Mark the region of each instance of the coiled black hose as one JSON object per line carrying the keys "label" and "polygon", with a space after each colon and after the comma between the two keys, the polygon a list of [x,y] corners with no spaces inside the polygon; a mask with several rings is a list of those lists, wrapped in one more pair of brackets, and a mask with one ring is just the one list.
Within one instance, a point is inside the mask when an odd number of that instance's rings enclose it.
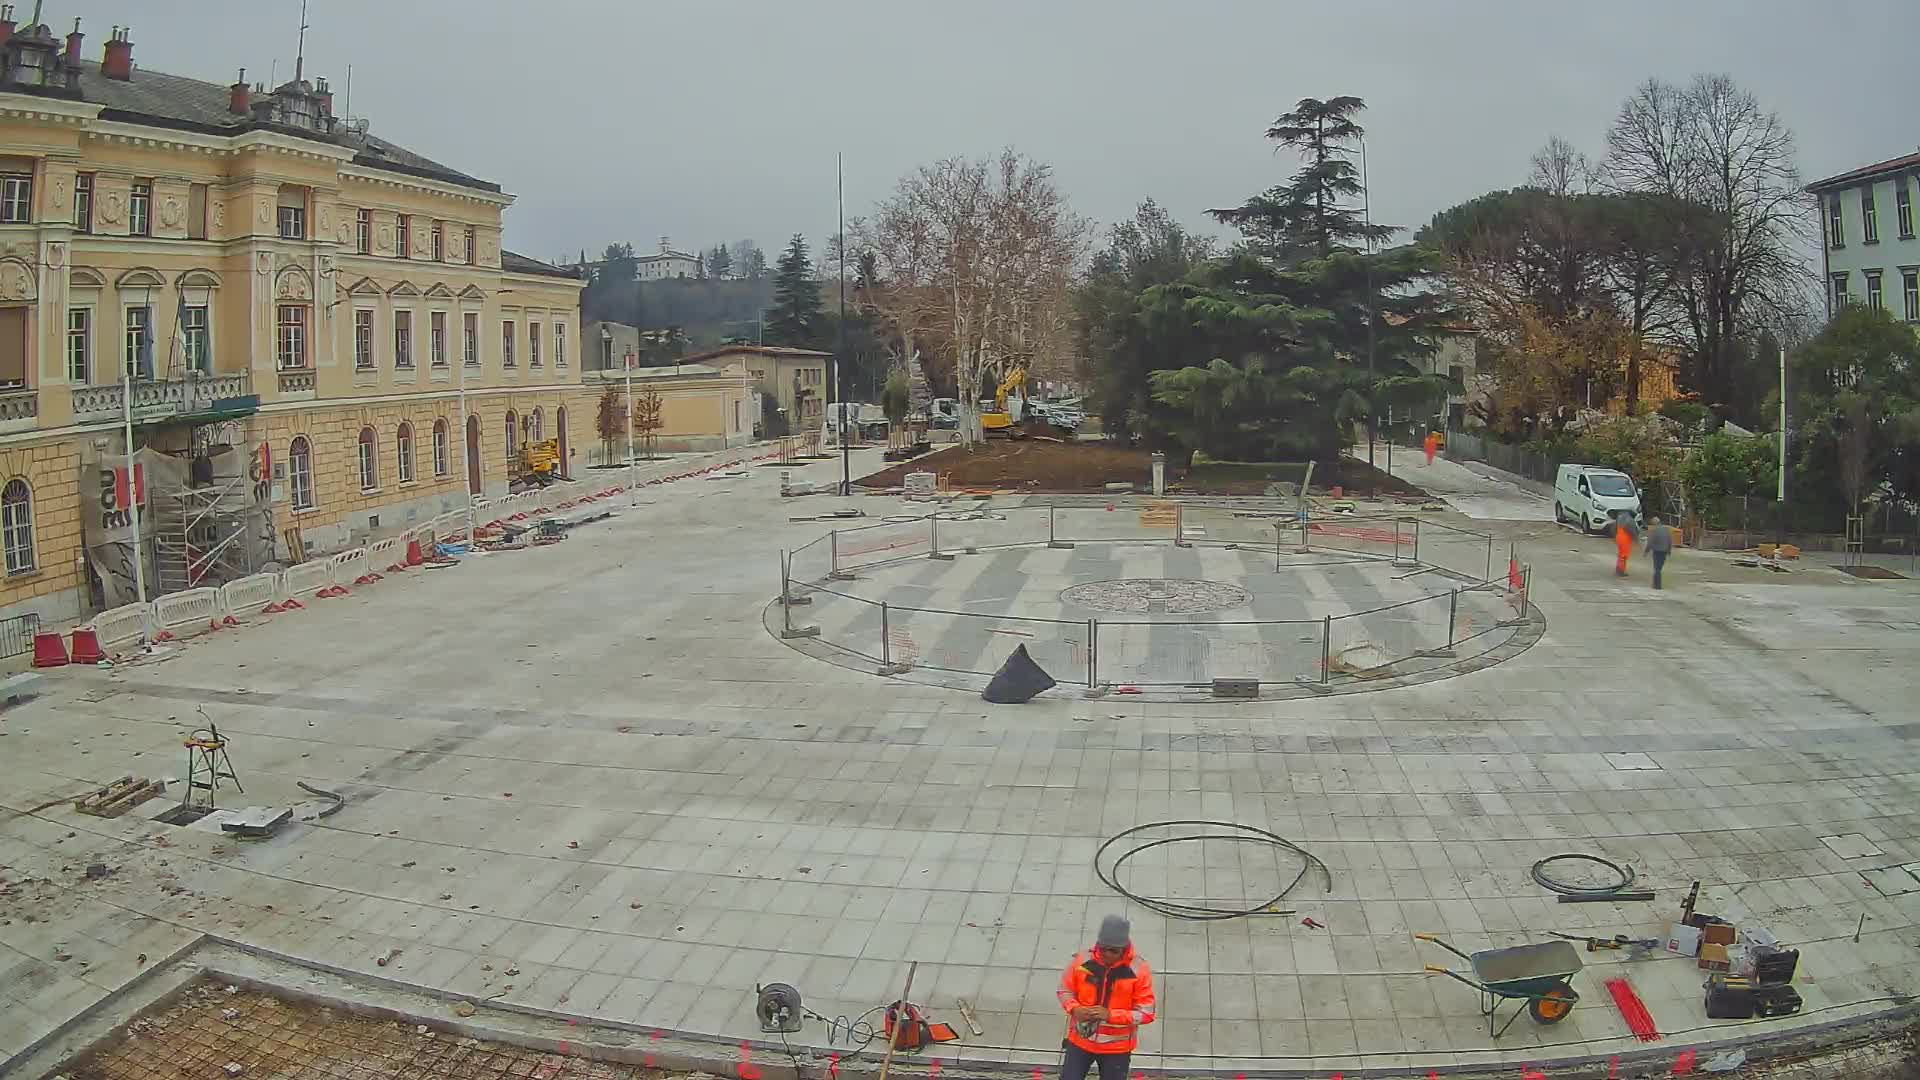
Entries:
{"label": "coiled black hose", "polygon": [[[1561,853],[1541,859],[1532,866],[1531,875],[1537,884],[1550,891],[1566,896],[1589,898],[1604,898],[1627,890],[1635,880],[1635,871],[1629,866],[1623,866],[1601,857],[1583,853]],[[1611,869],[1620,879],[1617,883],[1604,886],[1576,886],[1550,877],[1544,869],[1548,864],[1561,861],[1580,861],[1594,863]]]}
{"label": "coiled black hose", "polygon": [[[1172,918],[1193,921],[1215,921],[1278,913],[1276,909],[1315,867],[1331,889],[1331,872],[1323,862],[1300,846],[1275,833],[1249,825],[1223,821],[1184,819],[1148,823],[1124,830],[1105,841],[1096,851],[1093,868],[1102,882],[1122,896],[1146,908]],[[1143,896],[1120,884],[1123,864],[1143,852],[1169,844],[1212,840],[1259,845],[1297,854],[1302,860],[1298,873],[1274,896],[1242,907],[1224,907]],[[1145,831],[1178,827],[1211,830],[1164,837],[1140,843],[1117,854],[1110,863],[1105,861],[1108,851],[1123,841]]]}

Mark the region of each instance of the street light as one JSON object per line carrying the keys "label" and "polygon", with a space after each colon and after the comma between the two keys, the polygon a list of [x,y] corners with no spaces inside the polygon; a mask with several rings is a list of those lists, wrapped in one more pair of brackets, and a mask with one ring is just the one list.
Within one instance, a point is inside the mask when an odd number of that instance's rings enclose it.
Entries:
{"label": "street light", "polygon": [[1363,219],[1368,256],[1365,261],[1366,279],[1368,293],[1367,346],[1368,402],[1369,406],[1368,431],[1369,467],[1374,467],[1374,437],[1376,408],[1373,400],[1376,390],[1374,381],[1375,367],[1377,305],[1374,288],[1373,267],[1374,242],[1370,213],[1370,184],[1368,178],[1366,142],[1363,133],[1356,136],[1360,142],[1363,204]]}
{"label": "street light", "polygon": [[637,487],[635,477],[635,466],[633,432],[634,425],[632,375],[635,364],[635,352],[630,347],[625,353],[623,367],[626,404],[627,477],[630,495],[630,507],[637,507]]}

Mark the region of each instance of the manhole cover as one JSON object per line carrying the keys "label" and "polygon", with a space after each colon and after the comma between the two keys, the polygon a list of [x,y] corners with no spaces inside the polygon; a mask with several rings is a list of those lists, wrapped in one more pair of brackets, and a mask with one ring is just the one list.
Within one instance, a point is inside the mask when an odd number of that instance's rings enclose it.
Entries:
{"label": "manhole cover", "polygon": [[1215,581],[1192,579],[1155,579],[1122,579],[1087,583],[1070,587],[1061,593],[1061,601],[1090,609],[1135,614],[1151,613],[1188,614],[1212,612],[1248,604],[1252,595],[1244,588]]}

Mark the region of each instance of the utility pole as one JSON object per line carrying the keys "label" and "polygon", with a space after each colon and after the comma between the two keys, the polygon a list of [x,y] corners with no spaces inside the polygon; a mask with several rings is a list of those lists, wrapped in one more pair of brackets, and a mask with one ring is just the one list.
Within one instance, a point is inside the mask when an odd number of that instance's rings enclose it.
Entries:
{"label": "utility pole", "polygon": [[624,363],[625,399],[626,403],[627,479],[630,496],[630,507],[637,507],[637,486],[635,478],[633,393],[631,380],[635,359],[634,352],[630,347],[625,354]]}
{"label": "utility pole", "polygon": [[1373,268],[1374,241],[1371,229],[1370,204],[1370,184],[1368,178],[1366,142],[1363,133],[1359,136],[1362,162],[1363,218],[1366,231],[1367,256],[1365,263],[1368,300],[1367,335],[1368,415],[1367,419],[1369,462],[1370,469],[1374,464],[1374,437],[1376,405],[1373,399],[1375,395],[1375,368],[1377,303],[1374,289]]}
{"label": "utility pole", "polygon": [[1787,486],[1788,398],[1786,345],[1782,344],[1779,351],[1779,381],[1780,401],[1776,496],[1776,541],[1784,540]]}
{"label": "utility pole", "polygon": [[846,256],[844,226],[844,182],[843,155],[836,152],[836,183],[837,187],[839,254],[839,315],[836,338],[835,359],[835,381],[839,398],[839,412],[838,416],[843,468],[843,476],[840,492],[842,496],[851,496],[850,463],[850,445],[848,439],[845,349],[846,327]]}

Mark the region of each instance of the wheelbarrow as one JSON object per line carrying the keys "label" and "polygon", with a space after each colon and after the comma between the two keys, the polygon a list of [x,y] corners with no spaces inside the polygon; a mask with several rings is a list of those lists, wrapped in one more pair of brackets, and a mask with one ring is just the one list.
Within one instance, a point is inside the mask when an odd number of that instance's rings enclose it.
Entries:
{"label": "wheelbarrow", "polygon": [[[1431,942],[1467,961],[1472,969],[1472,977],[1438,965],[1424,965],[1428,974],[1444,974],[1481,992],[1481,1013],[1488,1017],[1490,1038],[1499,1039],[1524,1010],[1539,1024],[1554,1024],[1568,1016],[1579,997],[1568,981],[1584,967],[1580,955],[1570,942],[1564,940],[1464,953],[1431,933],[1414,934],[1415,939]],[[1526,1001],[1495,1031],[1495,1014],[1499,1005],[1506,1000]]]}

